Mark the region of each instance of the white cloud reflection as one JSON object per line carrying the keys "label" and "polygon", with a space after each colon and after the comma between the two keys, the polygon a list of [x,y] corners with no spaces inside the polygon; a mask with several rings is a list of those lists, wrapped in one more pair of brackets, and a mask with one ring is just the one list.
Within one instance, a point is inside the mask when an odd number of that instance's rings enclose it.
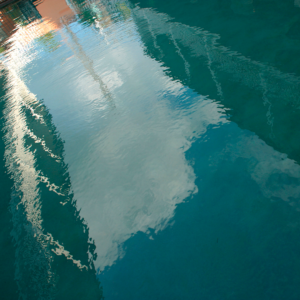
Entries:
{"label": "white cloud reflection", "polygon": [[[131,40],[101,54],[106,56],[96,67],[102,70],[113,68],[113,72],[104,71],[102,79],[113,92],[116,108],[111,110],[107,117],[88,121],[99,129],[92,132],[88,126],[82,128],[76,142],[69,146],[66,138],[66,159],[68,163],[75,195],[81,210],[81,216],[88,222],[91,237],[95,240],[98,257],[96,264],[101,269],[112,264],[120,255],[119,246],[132,235],[140,231],[145,232],[150,228],[161,230],[173,216],[176,205],[196,191],[194,170],[185,157],[185,152],[190,146],[193,139],[206,131],[207,125],[227,122],[222,116],[222,109],[215,103],[190,91],[179,83],[166,76],[162,67],[159,63],[144,55],[142,46],[139,40]],[[188,93],[195,97],[195,104],[186,110],[177,110],[171,107],[172,100],[185,97]],[[114,86],[110,84],[111,78],[118,78]]]}

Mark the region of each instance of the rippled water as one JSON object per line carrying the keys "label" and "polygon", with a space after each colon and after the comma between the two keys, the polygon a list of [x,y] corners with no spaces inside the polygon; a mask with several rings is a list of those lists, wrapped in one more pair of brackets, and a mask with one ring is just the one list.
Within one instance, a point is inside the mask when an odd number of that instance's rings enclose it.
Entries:
{"label": "rippled water", "polygon": [[1,299],[119,299],[123,300],[170,299],[252,299],[300,299],[300,122],[300,0],[233,0],[229,1],[165,0],[51,0],[37,1],[23,0],[0,10],[1,107],[0,172],[1,208],[0,229]]}

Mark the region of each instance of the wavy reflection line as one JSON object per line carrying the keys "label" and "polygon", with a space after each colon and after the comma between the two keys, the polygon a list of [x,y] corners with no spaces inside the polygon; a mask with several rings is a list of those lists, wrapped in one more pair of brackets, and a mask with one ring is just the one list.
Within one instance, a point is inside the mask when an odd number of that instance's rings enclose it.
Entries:
{"label": "wavy reflection line", "polygon": [[188,78],[189,81],[190,79],[190,65],[183,55],[181,50],[178,44],[175,39],[172,31],[172,27],[170,25],[170,36],[172,41],[174,45],[177,50],[178,55],[181,57],[184,63],[185,69],[186,74]]}
{"label": "wavy reflection line", "polygon": [[158,46],[156,36],[153,31],[152,26],[147,16],[146,15],[145,13],[144,16],[144,17],[148,25],[148,29],[153,39],[153,43],[155,48],[159,51],[161,56],[164,56],[163,51],[162,52],[161,47]]}
{"label": "wavy reflection line", "polygon": [[207,65],[210,72],[212,78],[215,84],[217,89],[217,93],[222,101],[223,99],[224,101],[224,95],[222,89],[221,83],[219,82],[215,73],[216,73],[213,69],[213,62],[210,53],[208,44],[208,40],[207,37],[204,37],[205,49],[206,49],[207,61]]}
{"label": "wavy reflection line", "polygon": [[270,137],[270,138],[274,139],[275,135],[274,134],[273,128],[274,122],[274,117],[271,110],[272,106],[272,104],[268,96],[268,91],[266,87],[265,79],[262,74],[259,74],[261,79],[261,83],[263,90],[263,95],[262,97],[264,106],[267,106],[267,111],[266,115],[267,119],[267,124],[271,127],[271,131],[269,135]]}
{"label": "wavy reflection line", "polygon": [[70,260],[81,270],[83,269],[88,270],[88,267],[85,265],[81,264],[81,261],[79,260],[75,260],[72,254],[68,251],[58,242],[54,240],[53,236],[49,233],[46,235],[44,235],[45,239],[52,245],[57,247],[53,249],[50,250],[54,253],[59,256],[59,255],[63,255],[64,256],[69,260]]}
{"label": "wavy reflection line", "polygon": [[58,161],[62,158],[52,153],[52,151],[47,146],[45,142],[42,138],[37,137],[27,126],[25,129],[26,134],[31,137],[34,141],[36,143],[38,143],[42,145],[44,151],[48,153],[51,157],[57,159]]}

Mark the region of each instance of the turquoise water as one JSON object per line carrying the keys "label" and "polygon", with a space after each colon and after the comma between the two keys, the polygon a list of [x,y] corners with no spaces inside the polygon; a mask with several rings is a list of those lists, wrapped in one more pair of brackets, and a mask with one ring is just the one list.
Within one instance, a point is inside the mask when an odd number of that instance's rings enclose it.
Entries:
{"label": "turquoise water", "polygon": [[243,299],[298,300],[300,296],[300,109],[300,1],[296,0],[202,0],[139,0],[53,0],[35,1],[23,0],[1,10],[0,151],[1,230],[0,235],[1,299],[87,299],[128,300],[177,299],[238,300]]}

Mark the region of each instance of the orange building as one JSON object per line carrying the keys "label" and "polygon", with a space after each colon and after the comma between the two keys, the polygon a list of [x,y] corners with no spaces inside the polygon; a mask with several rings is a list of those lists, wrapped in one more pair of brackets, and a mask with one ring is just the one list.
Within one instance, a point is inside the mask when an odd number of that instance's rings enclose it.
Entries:
{"label": "orange building", "polygon": [[45,0],[36,7],[38,11],[43,18],[44,19],[54,24],[56,28],[58,28],[62,27],[62,23],[61,21],[62,17],[65,21],[72,19],[74,15],[73,11],[72,11],[68,5],[67,5],[65,0]]}

